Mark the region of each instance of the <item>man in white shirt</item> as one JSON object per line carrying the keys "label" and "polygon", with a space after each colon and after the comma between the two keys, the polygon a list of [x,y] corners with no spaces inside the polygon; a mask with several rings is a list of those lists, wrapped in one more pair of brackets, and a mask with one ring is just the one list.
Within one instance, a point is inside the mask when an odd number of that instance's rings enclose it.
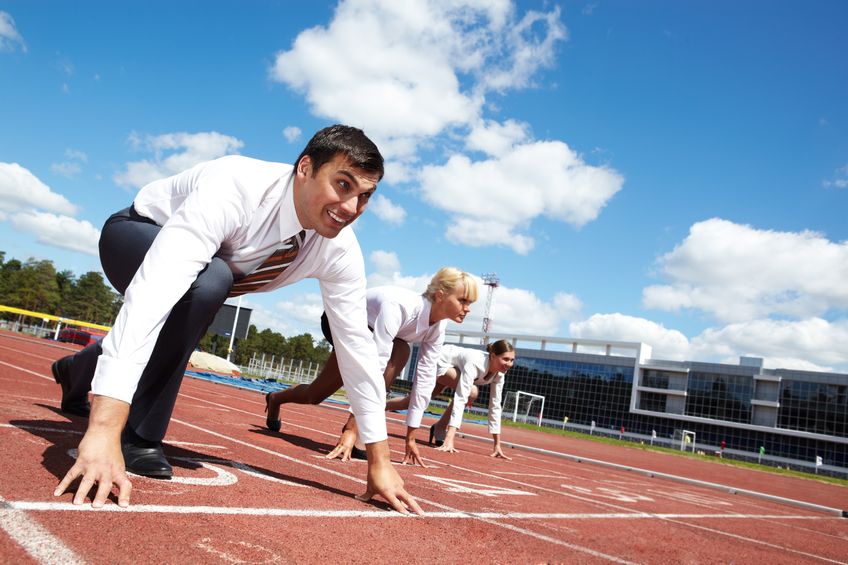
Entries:
{"label": "man in white shirt", "polygon": [[185,172],[143,186],[130,208],[110,216],[101,232],[100,251],[104,271],[112,284],[124,294],[124,303],[112,330],[102,342],[53,364],[54,379],[63,387],[62,410],[83,415],[88,411],[87,394],[89,385],[94,395],[88,427],[75,462],[53,493],[59,497],[77,477],[82,479],[72,502],[80,505],[94,484],[98,487],[91,506],[102,507],[114,483],[119,488],[118,505],[128,506],[132,487],[125,470],[149,476],[171,477],[171,470],[161,447],[188,359],[226,297],[248,291],[268,291],[308,277],[318,278],[329,322],[337,338],[336,351],[352,406],[368,449],[368,493],[381,494],[397,511],[422,513],[390,462],[384,411],[385,387],[374,342],[367,328],[364,262],[356,237],[347,227],[361,215],[383,174],[383,160],[376,146],[357,128],[335,125],[317,132],[292,167],[234,155],[199,164]]}

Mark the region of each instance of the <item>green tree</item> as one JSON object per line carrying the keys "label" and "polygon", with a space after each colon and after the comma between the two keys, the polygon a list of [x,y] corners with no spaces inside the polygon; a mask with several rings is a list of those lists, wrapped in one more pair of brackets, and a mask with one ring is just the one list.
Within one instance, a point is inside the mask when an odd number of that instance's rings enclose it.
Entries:
{"label": "green tree", "polygon": [[110,326],[115,316],[115,303],[118,297],[105,283],[103,277],[100,273],[91,271],[81,276],[72,287],[64,304],[64,315],[76,319]]}
{"label": "green tree", "polygon": [[60,296],[56,275],[56,271],[51,261],[31,259],[19,269],[7,271],[8,277],[4,282],[5,290],[4,302],[8,305],[39,312],[53,313],[58,305]]}

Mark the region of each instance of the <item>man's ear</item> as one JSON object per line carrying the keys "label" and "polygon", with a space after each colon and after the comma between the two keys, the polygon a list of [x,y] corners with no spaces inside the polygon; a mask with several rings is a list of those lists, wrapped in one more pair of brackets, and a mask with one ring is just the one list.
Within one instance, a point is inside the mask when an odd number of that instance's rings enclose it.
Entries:
{"label": "man's ear", "polygon": [[310,155],[304,155],[300,160],[297,165],[297,173],[304,176],[311,176],[312,163]]}

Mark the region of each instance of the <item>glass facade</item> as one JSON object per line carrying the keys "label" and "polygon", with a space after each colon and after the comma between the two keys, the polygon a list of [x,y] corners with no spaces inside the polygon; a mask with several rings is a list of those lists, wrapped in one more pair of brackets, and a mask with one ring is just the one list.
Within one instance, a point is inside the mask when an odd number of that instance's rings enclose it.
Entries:
{"label": "glass facade", "polygon": [[848,434],[848,383],[843,385],[814,382],[785,380],[781,383],[780,406],[778,427],[844,437]]}
{"label": "glass facade", "polygon": [[737,376],[715,373],[693,371],[689,375],[685,414],[700,417],[751,424],[751,406],[750,401],[753,395],[753,378],[749,376]]}

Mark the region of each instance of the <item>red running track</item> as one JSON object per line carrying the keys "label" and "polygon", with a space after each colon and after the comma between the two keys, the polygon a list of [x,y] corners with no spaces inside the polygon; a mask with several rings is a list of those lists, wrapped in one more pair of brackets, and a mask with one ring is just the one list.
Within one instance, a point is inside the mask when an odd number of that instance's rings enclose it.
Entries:
{"label": "red running track", "polygon": [[[469,563],[844,563],[848,558],[848,520],[818,507],[848,508],[848,488],[816,481],[785,477],[581,440],[506,428],[505,439],[525,446],[563,453],[568,457],[522,449],[509,450],[513,461],[491,460],[489,443],[465,437],[456,443],[462,453],[446,454],[422,445],[428,468],[397,465],[399,472],[428,515],[422,518],[404,518],[379,501],[364,504],[353,497],[364,490],[365,463],[325,460],[347,413],[327,406],[284,408],[282,434],[264,430],[263,399],[257,393],[186,378],[166,440],[166,451],[176,469],[171,482],[135,477],[131,508],[121,509],[111,502],[102,510],[72,505],[70,493],[54,499],[52,490],[71,463],[87,422],[57,411],[60,393],[49,372],[50,363],[73,349],[50,342],[0,333],[0,563],[265,563],[344,562]],[[588,458],[763,493],[763,497],[586,462]],[[390,413],[389,432],[395,462],[403,457],[403,424]],[[466,433],[486,435],[483,426],[466,425]]]}

